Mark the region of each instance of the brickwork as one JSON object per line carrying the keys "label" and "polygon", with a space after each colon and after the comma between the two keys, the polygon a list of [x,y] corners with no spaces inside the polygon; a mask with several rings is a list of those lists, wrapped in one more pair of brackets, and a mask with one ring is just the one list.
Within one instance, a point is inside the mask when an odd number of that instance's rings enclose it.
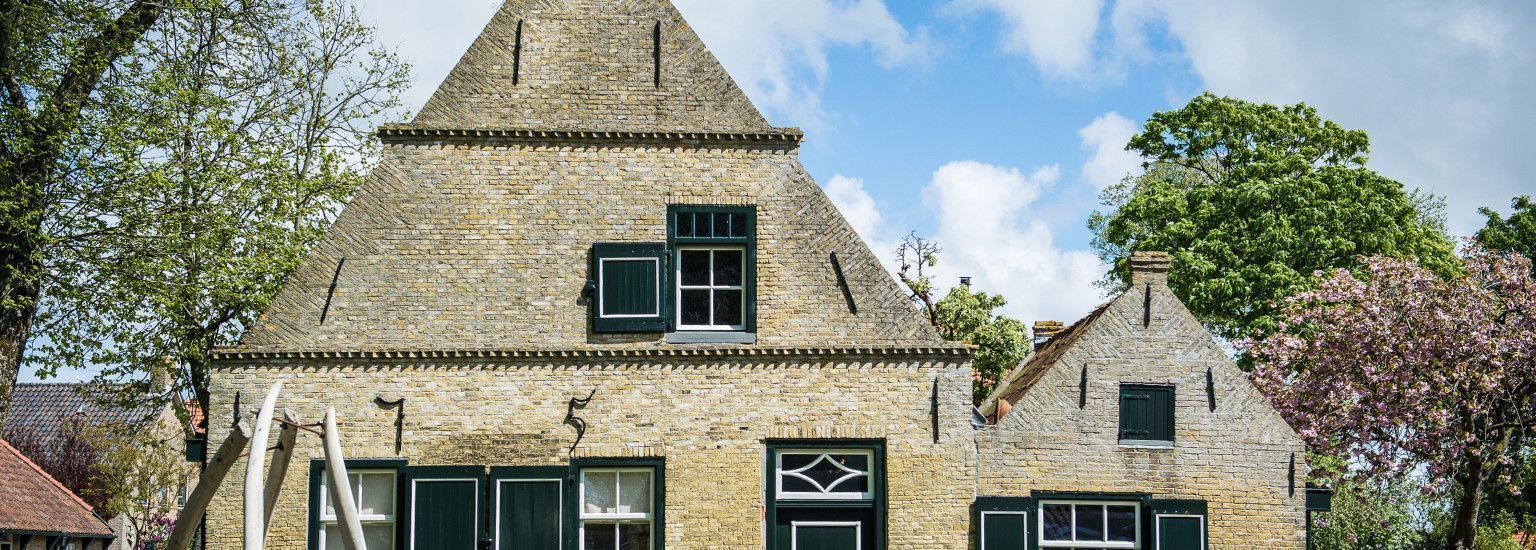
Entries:
{"label": "brickwork", "polygon": [[[1034,491],[1149,493],[1159,499],[1195,499],[1208,501],[1210,548],[1302,548],[1304,543],[1305,464],[1302,443],[1160,279],[1152,276],[1137,282],[1152,282],[1151,325],[1144,327],[1145,286],[1139,285],[1112,301],[1104,312],[1077,329],[1084,331],[1013,405],[1013,409],[977,436],[981,459],[979,490],[984,496],[1028,496]],[[1175,446],[1170,449],[1120,447],[1118,440],[1120,383],[1175,384]],[[1210,411],[1207,390],[1207,368],[1213,377],[1217,410]],[[1082,369],[1088,372],[1087,398],[1079,409]],[[1292,453],[1296,459],[1295,488],[1288,488]]]}
{"label": "brickwork", "polygon": [[[421,126],[455,128],[532,128],[598,130],[664,130],[757,132],[771,127],[669,2],[596,0],[517,0],[504,4],[412,124]],[[661,24],[661,84],[656,85],[654,37],[657,22]],[[516,56],[518,23],[522,23],[522,52]],[[514,59],[518,76],[514,84]]]}
{"label": "brickwork", "polygon": [[[940,342],[876,258],[800,164],[791,146],[746,144],[652,143],[589,140],[530,144],[451,141],[406,142],[385,147],[383,160],[325,238],[242,342],[244,348],[277,350],[448,349],[654,347],[663,339],[661,333],[606,336],[589,332],[589,300],[583,295],[593,242],[666,242],[666,204],[749,204],[757,210],[757,343],[766,346],[865,346]],[[837,252],[858,313],[848,307],[829,256]],[[346,259],[326,309],[326,301],[339,260]]]}
{"label": "brickwork", "polygon": [[[890,548],[964,549],[968,543],[971,486],[968,369],[958,356],[943,354],[931,357],[859,356],[614,358],[610,360],[502,359],[417,359],[368,362],[281,359],[225,361],[214,381],[214,411],[228,411],[235,391],[253,403],[274,380],[286,380],[281,406],[295,410],[304,421],[317,421],[326,407],[335,406],[343,425],[345,451],[349,458],[394,457],[395,413],[373,405],[374,396],[408,398],[402,454],[414,465],[564,465],[576,433],[563,422],[567,400],[598,389],[590,405],[578,413],[589,425],[576,457],[665,456],[667,544],[671,550],[762,547],[765,440],[779,438],[871,438],[887,440]],[[307,515],[308,460],[321,457],[318,438],[302,437],[274,522],[269,549],[304,549]],[[238,548],[241,492],[236,474],[210,506],[211,548]],[[933,443],[931,394],[935,378],[941,380],[940,442]],[[228,423],[215,421],[211,428],[216,442],[228,434]]]}

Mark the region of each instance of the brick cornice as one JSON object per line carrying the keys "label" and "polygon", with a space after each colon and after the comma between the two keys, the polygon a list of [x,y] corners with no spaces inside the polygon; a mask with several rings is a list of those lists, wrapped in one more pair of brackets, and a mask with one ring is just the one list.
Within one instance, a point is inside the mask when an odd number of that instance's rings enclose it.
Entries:
{"label": "brick cornice", "polygon": [[712,347],[690,348],[541,350],[534,349],[436,350],[368,350],[346,351],[273,351],[230,349],[217,350],[212,353],[213,360],[316,359],[452,359],[457,358],[522,359],[685,357],[782,357],[805,356],[902,356],[906,357],[968,359],[972,354],[971,348],[961,346],[943,346],[921,347],[894,346],[890,347]]}
{"label": "brick cornice", "polygon": [[408,125],[382,125],[376,133],[384,143],[406,143],[447,140],[464,141],[517,142],[534,141],[677,143],[746,143],[797,146],[805,137],[798,128],[778,128],[771,132],[703,132],[681,131],[603,131],[535,129],[466,129],[419,127]]}

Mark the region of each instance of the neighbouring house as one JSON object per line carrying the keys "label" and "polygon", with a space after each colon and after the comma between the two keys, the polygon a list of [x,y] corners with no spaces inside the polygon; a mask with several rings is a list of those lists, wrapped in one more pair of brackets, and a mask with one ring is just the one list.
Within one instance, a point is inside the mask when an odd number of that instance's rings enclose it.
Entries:
{"label": "neighbouring house", "polygon": [[[106,430],[114,430],[118,433],[149,433],[166,443],[171,452],[164,460],[185,461],[185,441],[190,429],[184,429],[172,405],[152,405],[150,399],[134,403],[121,403],[102,395],[121,395],[123,387],[73,383],[22,383],[15,386],[11,411],[2,432],[25,451],[59,449],[71,436],[88,438]],[[138,525],[146,525],[155,518],[145,517],[149,510],[163,508],[170,510],[172,520],[195,479],[195,467],[188,465],[186,475],[177,483],[169,483],[152,494],[139,496],[145,510],[121,513],[107,520],[117,536],[110,550],[132,549],[138,538]],[[157,381],[155,391],[165,391],[162,381]]]}
{"label": "neighbouring house", "polygon": [[[513,0],[504,4],[413,122],[380,128],[381,158],[356,196],[238,345],[216,351],[208,439],[215,447],[278,380],[286,383],[277,406],[312,424],[334,406],[369,549],[602,549],[725,548],[804,550],[1031,548],[1060,546],[1058,513],[1003,533],[991,508],[1018,514],[1084,501],[1118,518],[1130,502],[1138,531],[1127,542],[1122,522],[1108,523],[1117,538],[1067,547],[1192,548],[1159,544],[1154,520],[1177,512],[1209,514],[1211,548],[1234,547],[1250,533],[1285,549],[1303,546],[1302,462],[1285,463],[1300,442],[1221,358],[1218,417],[1180,416],[1168,440],[1137,450],[1082,419],[1088,408],[1050,409],[1056,368],[992,427],[971,406],[970,348],[942,341],[798,160],[799,130],[769,125],[667,0]],[[310,463],[288,468],[266,540],[269,548],[341,548],[318,439],[305,434],[294,453]],[[1210,338],[1179,316],[1161,285],[1154,313],[1162,339],[1126,342],[1145,363],[1116,365],[1116,375],[1138,384],[1185,385],[1186,354],[1215,366]],[[208,543],[216,549],[242,545],[242,487],[231,475],[208,511]],[[1166,394],[1183,410],[1206,402],[1197,390]],[[1256,528],[1232,521],[1236,504],[1252,504]],[[1249,461],[1243,472],[1202,466],[1235,457]],[[1106,315],[1118,320],[1135,299],[1119,298]],[[1090,470],[1144,463],[1147,473]],[[1096,377],[1093,415],[1107,406]],[[1081,469],[1051,466],[1063,460],[1083,460]],[[1201,442],[1211,438],[1240,445],[1226,449]],[[1091,531],[1087,506],[1077,527]],[[1062,448],[1049,456],[1035,441]],[[1115,345],[1093,335],[1095,349]],[[1150,353],[1157,342],[1179,346]],[[1177,499],[1185,508],[1156,508]]]}
{"label": "neighbouring house", "polygon": [[0,439],[0,550],[105,550],[113,539],[113,532],[106,522],[96,515],[90,506],[31,461],[4,439]]}

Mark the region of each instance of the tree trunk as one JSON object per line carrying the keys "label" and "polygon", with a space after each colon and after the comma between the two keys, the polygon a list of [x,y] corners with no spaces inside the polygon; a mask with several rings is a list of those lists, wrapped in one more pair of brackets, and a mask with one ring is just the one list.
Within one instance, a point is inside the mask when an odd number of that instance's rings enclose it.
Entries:
{"label": "tree trunk", "polygon": [[37,310],[38,287],[37,282],[41,269],[26,251],[18,250],[22,243],[14,243],[0,250],[0,268],[8,272],[0,283],[5,285],[0,291],[0,426],[4,425],[12,400],[14,386],[18,378],[21,362]]}
{"label": "tree trunk", "polygon": [[1448,550],[1473,550],[1477,533],[1477,521],[1482,494],[1484,463],[1482,459],[1474,457],[1470,460],[1467,473],[1462,481],[1462,493],[1456,508],[1452,534],[1447,544]]}

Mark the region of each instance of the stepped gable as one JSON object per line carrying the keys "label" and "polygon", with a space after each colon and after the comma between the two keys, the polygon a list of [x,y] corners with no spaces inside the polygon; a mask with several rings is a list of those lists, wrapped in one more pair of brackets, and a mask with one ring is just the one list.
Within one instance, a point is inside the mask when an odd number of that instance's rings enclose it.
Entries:
{"label": "stepped gable", "polygon": [[510,0],[499,10],[411,124],[420,128],[622,131],[766,132],[774,130],[670,3],[665,0]]}
{"label": "stepped gable", "polygon": [[[906,294],[798,161],[799,131],[770,129],[665,1],[527,0],[508,3],[413,125],[384,127],[381,160],[330,230],[233,350],[253,352],[634,349],[668,346],[661,333],[599,334],[590,330],[590,254],[594,243],[666,243],[667,205],[753,205],[756,213],[756,342],[744,348],[923,347],[946,345],[918,314]],[[660,18],[670,41],[671,69],[659,93],[641,76],[653,66],[645,56],[592,53],[624,50],[619,43],[583,43],[586,53],[523,55],[530,99],[504,102],[496,93],[525,93],[509,85],[513,52],[503,39],[524,19],[525,49],[543,35],[618,40],[593,28],[625,29]],[[608,131],[516,129],[520,126],[634,127]],[[689,94],[671,93],[669,86],[683,86]]]}

